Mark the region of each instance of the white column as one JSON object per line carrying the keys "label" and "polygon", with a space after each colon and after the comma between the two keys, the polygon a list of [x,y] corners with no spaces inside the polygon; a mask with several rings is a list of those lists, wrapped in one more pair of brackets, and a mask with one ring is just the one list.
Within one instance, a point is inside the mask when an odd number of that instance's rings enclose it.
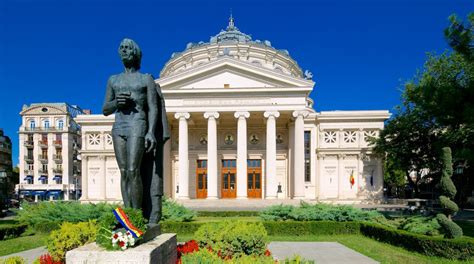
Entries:
{"label": "white column", "polygon": [[234,117],[238,119],[237,126],[237,199],[247,199],[247,128],[246,119],[250,117],[250,113],[246,111],[240,111],[234,113]]}
{"label": "white column", "polygon": [[190,114],[186,112],[187,113],[176,113],[175,118],[179,120],[179,174],[178,178],[179,180],[178,184],[179,188],[178,199],[189,199],[189,168],[188,147],[189,149],[188,142],[188,125],[186,120],[190,118]]}
{"label": "white column", "polygon": [[[81,161],[82,159],[81,166],[81,195],[80,200],[83,201],[87,201],[88,199],[88,156],[84,155],[81,151]],[[84,143],[82,146],[83,150],[86,146]],[[85,142],[84,139],[83,142]]]}
{"label": "white column", "polygon": [[217,164],[218,166],[217,159],[217,124],[216,119],[220,118],[218,112],[204,112],[204,118],[208,119],[208,130],[207,137],[208,135],[207,152],[207,172],[208,194],[207,199],[218,199],[218,169]]}
{"label": "white column", "polygon": [[268,111],[264,113],[264,117],[267,118],[266,145],[266,199],[277,199],[277,190],[276,167],[276,120],[281,114],[277,111]]}
{"label": "white column", "polygon": [[304,119],[309,113],[306,111],[294,111],[292,115],[295,119],[294,140],[294,174],[293,172],[294,180],[294,199],[303,199],[305,196],[304,164]]}

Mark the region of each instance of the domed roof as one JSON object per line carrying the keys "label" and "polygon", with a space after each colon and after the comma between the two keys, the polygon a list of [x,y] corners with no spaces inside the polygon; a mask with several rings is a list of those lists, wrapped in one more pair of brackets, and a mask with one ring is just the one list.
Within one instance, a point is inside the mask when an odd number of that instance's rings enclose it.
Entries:
{"label": "domed roof", "polygon": [[171,55],[171,59],[167,62],[160,73],[161,77],[172,75],[182,71],[211,61],[223,56],[229,56],[242,61],[246,61],[252,64],[277,71],[281,73],[291,75],[295,77],[303,78],[303,73],[296,61],[291,58],[288,51],[283,49],[279,50],[271,46],[271,42],[267,40],[262,41],[258,40],[253,40],[251,36],[240,31],[235,25],[232,14],[229,19],[229,23],[225,30],[221,30],[217,35],[211,36],[209,42],[205,42],[201,41],[197,43],[190,42],[186,45],[186,49],[181,52],[175,52]]}

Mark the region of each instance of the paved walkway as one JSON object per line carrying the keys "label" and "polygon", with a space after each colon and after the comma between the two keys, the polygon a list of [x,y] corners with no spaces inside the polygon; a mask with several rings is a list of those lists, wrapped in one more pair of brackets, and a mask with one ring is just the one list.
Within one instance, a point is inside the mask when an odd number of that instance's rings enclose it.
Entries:
{"label": "paved walkway", "polygon": [[[179,203],[191,209],[199,211],[258,211],[270,206],[283,204],[286,205],[299,205],[301,200],[289,199],[276,199],[272,200],[254,199],[220,199],[216,200],[198,199],[192,199],[188,200],[175,200]],[[392,210],[406,208],[406,205],[394,204],[353,204],[354,207],[361,208]],[[303,201],[311,204],[320,203],[319,201],[313,200],[305,200]],[[346,204],[354,203],[354,201],[347,201]]]}
{"label": "paved walkway", "polygon": [[33,249],[15,253],[10,255],[2,256],[1,255],[0,259],[5,259],[9,257],[15,256],[19,256],[24,258],[25,259],[27,263],[33,263],[34,259],[35,260],[42,255],[47,253],[47,249],[44,247],[39,247],[34,249]]}
{"label": "paved walkway", "polygon": [[342,245],[336,242],[272,242],[268,245],[273,257],[279,260],[282,260],[293,257],[294,255],[298,255],[307,260],[313,260],[318,264],[330,263],[331,264],[345,264],[349,263],[354,264],[374,264],[379,263],[372,259]]}

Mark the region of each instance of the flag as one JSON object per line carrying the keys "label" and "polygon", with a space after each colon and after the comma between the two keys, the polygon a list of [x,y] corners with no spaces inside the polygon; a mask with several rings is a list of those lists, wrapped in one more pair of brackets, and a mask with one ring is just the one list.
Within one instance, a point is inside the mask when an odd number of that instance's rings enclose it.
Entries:
{"label": "flag", "polygon": [[355,184],[354,171],[352,170],[350,177],[349,181],[350,179],[351,189],[354,184]]}

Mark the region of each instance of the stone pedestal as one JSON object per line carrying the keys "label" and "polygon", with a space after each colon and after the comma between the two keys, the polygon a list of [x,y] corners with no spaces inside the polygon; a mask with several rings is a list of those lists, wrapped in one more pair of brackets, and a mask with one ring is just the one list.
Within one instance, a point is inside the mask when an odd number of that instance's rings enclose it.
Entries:
{"label": "stone pedestal", "polygon": [[150,241],[143,243],[136,247],[128,249],[124,251],[107,251],[94,243],[88,244],[73,250],[67,252],[66,257],[66,264],[73,264],[111,263],[124,264],[146,264],[150,263],[171,264],[175,264],[177,257],[177,245],[176,234],[171,234],[163,234]]}

